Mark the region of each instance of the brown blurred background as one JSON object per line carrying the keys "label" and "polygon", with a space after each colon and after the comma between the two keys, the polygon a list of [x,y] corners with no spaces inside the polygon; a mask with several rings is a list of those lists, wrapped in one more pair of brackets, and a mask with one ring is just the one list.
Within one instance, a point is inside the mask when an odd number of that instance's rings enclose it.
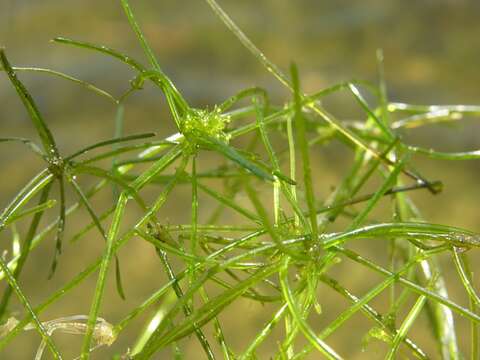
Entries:
{"label": "brown blurred background", "polygon": [[[220,0],[220,4],[273,62],[286,70],[293,60],[298,64],[304,88],[308,93],[352,78],[377,81],[375,51],[380,48],[384,51],[387,84],[390,100],[418,104],[479,104],[480,2],[473,0],[397,0],[393,1],[367,0],[362,2],[337,0]],[[125,66],[103,55],[48,42],[54,37],[63,36],[109,46],[146,61],[117,1],[54,1],[0,0],[0,46],[5,46],[9,60],[16,66],[34,66],[52,68],[91,82],[118,95],[128,88],[128,81],[135,75]],[[198,107],[210,106],[241,89],[255,85],[267,88],[277,104],[289,99],[289,95],[242,46],[214,15],[204,1],[164,1],[131,1],[137,17],[163,68],[192,105]],[[112,137],[115,112],[113,103],[69,82],[43,74],[23,73],[19,75],[28,87],[48,122],[62,152],[67,154],[85,145]],[[415,165],[426,177],[444,181],[445,191],[436,197],[420,192],[413,196],[426,219],[432,222],[465,227],[480,232],[478,212],[480,167],[478,161],[450,163],[415,157]],[[26,265],[21,282],[32,303],[37,304],[100,254],[104,243],[93,235],[80,244],[66,244],[59,271],[52,281],[46,280],[53,250],[53,239],[42,244]],[[102,308],[102,316],[114,323],[152,291],[151,282],[161,268],[152,249],[137,239],[121,251],[128,300],[124,302],[116,296],[111,282],[107,299]],[[480,128],[477,119],[467,118],[452,126],[433,126],[420,130],[409,130],[402,133],[406,142],[448,151],[466,151],[480,148]],[[125,133],[155,131],[164,137],[174,131],[173,123],[167,114],[164,101],[157,90],[147,85],[144,90],[133,96],[126,102]],[[0,208],[4,207],[20,189],[44,164],[19,145],[0,144]],[[243,350],[275,307],[262,308],[242,300],[228,316],[227,339],[237,351]],[[35,137],[32,125],[21,103],[5,75],[0,73],[0,136]],[[348,359],[382,358],[383,344],[374,341],[361,353],[361,339],[369,327],[362,321],[355,330],[346,326],[328,342]],[[318,186],[325,194],[338,181],[348,164],[349,151],[334,144],[318,157],[315,170],[320,174]],[[44,320],[88,312],[94,281],[91,279],[41,316]],[[39,340],[37,334],[23,333],[0,355],[2,359],[32,359]],[[361,114],[350,96],[339,94],[325,101],[327,108],[342,119],[360,118]],[[144,317],[122,335],[110,350],[97,351],[93,358],[102,359],[124,351],[148,316]],[[68,335],[55,335],[56,340],[70,359],[77,354],[81,338]],[[454,298],[467,305],[455,273],[450,273],[447,280]],[[185,220],[176,200],[177,206],[169,206],[166,215],[171,223]],[[322,323],[339,311],[333,298],[326,299]],[[87,213],[81,213],[78,222],[67,222],[67,239],[87,221]],[[468,355],[468,325],[459,320],[459,336],[463,347]],[[4,231],[0,236],[3,249],[9,249],[11,233]],[[259,354],[264,359],[277,346],[273,340]],[[192,345],[185,358],[195,358],[196,339],[184,340]],[[358,294],[362,294],[380,278],[371,277],[372,284],[357,285]],[[435,350],[428,341],[417,340],[436,358]],[[353,284],[365,274],[359,270],[357,277],[350,275],[346,281]],[[441,262],[447,268],[454,266],[446,255]],[[188,193],[176,195],[190,206]],[[22,308],[14,301],[11,308],[22,314]],[[420,326],[415,340],[424,338]],[[347,263],[338,267],[348,272]],[[232,315],[242,313],[241,319]]]}

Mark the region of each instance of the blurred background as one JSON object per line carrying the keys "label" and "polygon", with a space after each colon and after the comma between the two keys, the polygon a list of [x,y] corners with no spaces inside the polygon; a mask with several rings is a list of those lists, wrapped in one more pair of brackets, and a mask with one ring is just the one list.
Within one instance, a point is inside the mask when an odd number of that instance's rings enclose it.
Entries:
{"label": "blurred background", "polygon": [[[311,92],[351,79],[377,81],[376,51],[383,48],[388,92],[391,101],[419,104],[479,104],[480,2],[475,0],[366,0],[361,2],[341,0],[219,0],[220,4],[263,52],[285,72],[293,60],[299,66],[303,89]],[[0,45],[5,47],[10,62],[16,66],[34,66],[54,69],[93,83],[117,96],[125,91],[134,75],[126,66],[105,56],[88,51],[51,43],[52,37],[61,36],[106,45],[147,63],[117,1],[71,0],[58,1],[0,0]],[[254,86],[266,87],[276,104],[289,100],[289,94],[243,47],[215,16],[204,1],[131,1],[136,15],[163,68],[191,104],[196,107],[212,106],[243,88]],[[85,145],[113,137],[116,105],[74,84],[45,74],[23,73],[19,75],[31,92],[55,137],[62,153],[67,154]],[[464,227],[479,232],[480,167],[478,161],[448,163],[415,157],[416,166],[427,178],[443,180],[445,191],[434,197],[425,191],[412,195],[427,221]],[[33,303],[37,304],[68,280],[101,252],[104,243],[94,237],[81,244],[66,244],[59,271],[52,281],[47,280],[54,240],[43,243],[27,264],[21,282]],[[127,287],[127,301],[121,301],[111,288],[111,302],[104,303],[101,315],[114,323],[152,291],[147,281],[159,267],[158,260],[150,247],[136,240],[121,252]],[[477,119],[466,118],[454,125],[409,130],[402,134],[407,143],[449,152],[480,149],[480,127]],[[161,138],[174,132],[173,122],[157,89],[148,86],[126,102],[125,133],[156,131]],[[43,168],[43,164],[20,145],[0,144],[0,208],[4,207],[32,176]],[[29,118],[5,74],[0,73],[0,136],[36,137]],[[246,301],[235,304],[243,318],[232,316],[225,331],[238,352],[249,343],[252,335],[268,317],[269,310],[262,310]],[[318,186],[328,191],[340,179],[350,160],[348,151],[335,144],[319,157],[314,169],[322,174]],[[329,344],[342,349],[341,354],[350,359],[376,359],[383,344],[374,341],[362,352],[361,340],[368,327],[359,323],[357,339],[351,339],[345,329],[334,336]],[[41,319],[88,313],[94,281],[90,280],[43,314]],[[21,335],[0,355],[2,359],[31,359],[39,341],[37,335],[32,332]],[[352,98],[339,93],[325,101],[328,110],[343,119],[356,119],[362,116]],[[94,358],[103,359],[126,348],[141,325],[141,321],[123,334],[110,350],[97,351]],[[55,339],[74,358],[82,338],[56,334]],[[178,206],[170,206],[166,215],[171,223],[185,220]],[[459,320],[460,341],[468,351],[468,325]],[[450,291],[463,302],[462,290],[453,272]],[[262,348],[261,358],[266,358],[277,345],[273,342]],[[186,358],[195,358],[196,339],[184,340],[192,345]],[[66,238],[82,226],[82,217],[78,222],[70,225]],[[378,280],[372,276],[372,283],[358,287],[360,295]],[[5,244],[12,235],[4,231],[0,239]],[[326,301],[326,310],[336,305],[333,299]],[[435,355],[435,349],[425,340],[425,347]],[[178,195],[190,205],[188,193]],[[445,267],[454,266],[446,256]],[[358,276],[350,275],[353,284]]]}

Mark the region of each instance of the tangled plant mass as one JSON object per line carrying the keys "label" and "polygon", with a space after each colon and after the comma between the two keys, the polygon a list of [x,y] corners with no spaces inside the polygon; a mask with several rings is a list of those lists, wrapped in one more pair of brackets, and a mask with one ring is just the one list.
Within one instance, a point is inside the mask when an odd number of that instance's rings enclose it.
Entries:
{"label": "tangled plant mass", "polygon": [[[92,84],[50,69],[13,67],[4,48],[0,50],[1,67],[24,104],[42,145],[26,138],[4,137],[0,141],[23,143],[45,162],[45,168],[20,190],[0,214],[0,232],[13,227],[18,220],[27,221],[29,230],[21,235],[20,251],[0,259],[3,280],[8,283],[0,301],[1,330],[0,349],[5,349],[13,339],[25,330],[35,329],[42,338],[35,359],[41,359],[45,348],[58,360],[63,357],[51,334],[56,330],[84,336],[80,359],[88,359],[94,349],[103,345],[111,346],[115,358],[150,359],[160,352],[182,359],[184,339],[194,337],[208,359],[255,359],[267,347],[274,358],[300,359],[315,351],[330,359],[340,359],[344,349],[330,345],[329,338],[358,312],[372,329],[361,337],[386,344],[386,358],[393,359],[400,355],[418,358],[458,358],[468,350],[473,358],[479,358],[478,331],[480,300],[473,285],[468,250],[477,251],[480,236],[472,231],[423,221],[408,193],[423,189],[437,195],[441,189],[441,182],[428,180],[409,164],[414,154],[449,160],[479,159],[478,151],[445,153],[406,144],[398,134],[397,129],[415,128],[438,121],[458,121],[465,114],[480,115],[480,106],[421,106],[390,102],[382,76],[377,84],[365,82],[344,82],[308,95],[301,91],[297,67],[292,64],[290,77],[282,73],[246,36],[214,0],[205,0],[222,22],[274,77],[293,94],[283,106],[270,103],[267,91],[253,86],[208,109],[193,109],[159,65],[126,0],[120,2],[148,60],[148,65],[106,46],[59,37],[53,41],[113,57],[137,72],[128,91],[118,98]],[[16,75],[22,71],[36,71],[62,77],[114,102],[120,121],[131,94],[141,91],[145,81],[151,81],[163,94],[178,132],[164,139],[157,139],[154,132],[122,136],[89,145],[66,157],[59,152],[53,135],[28,89]],[[61,254],[64,230],[79,208],[85,208],[92,221],[73,238],[77,241],[94,228],[106,242],[102,256],[77,273],[75,277],[40,304],[31,304],[20,281],[24,265],[40,243],[55,238],[55,253],[50,274],[54,273]],[[151,244],[163,268],[156,290],[119,319],[101,319],[108,272],[114,269],[119,296],[125,298],[118,250],[134,237]],[[247,336],[244,348],[233,348],[221,316],[243,297],[261,307],[268,302],[275,308],[266,324]],[[314,176],[315,156],[326,144],[338,140],[352,150],[353,164],[327,199],[320,199],[316,190],[323,184]],[[61,316],[51,321],[41,321],[42,313],[92,275],[96,280],[89,315]],[[383,280],[360,297],[350,290],[334,272],[340,262],[379,274]],[[184,209],[190,213],[189,224],[170,224],[158,214],[175,188],[187,183],[193,200]],[[353,122],[339,119],[322,107],[321,99],[338,92],[347,92],[363,111],[365,118]],[[450,299],[437,256],[448,253],[471,304],[460,304]],[[352,242],[366,244],[370,241],[388,241],[391,250],[384,259],[394,259],[386,268],[349,247]],[[409,333],[422,313],[429,313],[429,335],[438,348],[425,350]],[[330,324],[322,319],[322,301],[328,297],[343,297],[349,304]],[[460,314],[471,323],[471,349],[460,348],[454,320]],[[369,303],[398,284],[403,292],[392,292],[388,312],[382,314]],[[120,346],[117,341],[139,316],[150,314],[135,339],[125,340]],[[109,210],[100,213],[91,202],[99,194],[113,189],[115,194]],[[121,229],[129,202],[135,202],[143,213],[128,230]],[[372,213],[385,197],[392,201],[392,212],[379,220]],[[24,309],[20,320],[11,316],[10,306],[13,293]],[[201,156],[213,152],[220,156],[217,164],[204,166]],[[43,214],[58,210],[58,218],[46,227],[41,222]],[[83,176],[99,177],[97,185],[85,190],[81,182]],[[203,210],[198,192],[214,200],[215,206]],[[381,182],[374,192],[365,194],[365,185],[374,177]],[[71,189],[79,201],[70,207],[66,206],[67,189]],[[242,221],[225,222],[222,213],[228,210]],[[362,95],[366,91],[378,102],[374,107]],[[199,211],[208,212],[208,220],[200,222]],[[54,184],[59,190],[58,199],[52,199]],[[142,190],[155,189],[153,198]],[[111,160],[112,167],[102,166],[104,160]],[[282,327],[282,338],[272,329]],[[239,140],[248,135],[247,146]],[[264,345],[273,339],[275,347]],[[173,293],[175,302],[166,301]]]}

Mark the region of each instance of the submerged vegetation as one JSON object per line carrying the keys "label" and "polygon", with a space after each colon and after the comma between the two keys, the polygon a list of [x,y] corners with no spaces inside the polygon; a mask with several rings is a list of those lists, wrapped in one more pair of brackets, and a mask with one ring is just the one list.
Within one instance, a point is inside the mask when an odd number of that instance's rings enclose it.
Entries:
{"label": "submerged vegetation", "polygon": [[[291,93],[291,99],[282,105],[272,103],[266,90],[256,87],[248,88],[207,109],[194,109],[163,71],[136,20],[127,0],[121,0],[122,7],[147,59],[148,65],[107,46],[60,37],[53,42],[113,57],[137,73],[124,94],[118,97],[89,83],[54,70],[12,66],[5,49],[0,49],[1,68],[24,104],[41,142],[15,137],[1,137],[0,142],[20,142],[33,151],[46,166],[27,183],[0,213],[0,232],[11,228],[14,252],[0,258],[1,277],[6,286],[0,301],[1,334],[0,350],[25,330],[35,329],[42,339],[35,358],[40,359],[46,348],[58,360],[63,357],[51,334],[56,330],[84,336],[79,358],[88,360],[97,346],[113,345],[139,316],[149,313],[142,330],[123,348],[114,348],[116,358],[147,359],[164,350],[173,358],[185,358],[181,340],[192,335],[203,349],[203,358],[254,359],[265,342],[273,336],[277,345],[269,357],[281,359],[301,359],[316,351],[330,359],[340,359],[345,349],[330,346],[329,337],[359,313],[371,329],[366,335],[351,329],[352,337],[365,337],[365,342],[379,341],[386,344],[386,358],[393,359],[401,352],[405,357],[458,359],[468,352],[473,360],[480,357],[478,333],[480,300],[473,285],[468,253],[480,246],[480,235],[464,229],[425,222],[408,194],[413,191],[427,191],[433,195],[442,192],[442,181],[428,179],[410,163],[414,154],[445,160],[468,160],[480,158],[479,151],[447,153],[405,144],[398,130],[440,122],[456,121],[464,115],[479,115],[480,106],[420,106],[390,101],[383,77],[383,53],[377,53],[379,82],[348,81],[306,95],[302,90],[299,71],[293,63],[287,75],[271,62],[248,38],[214,0],[205,0],[218,17],[254,57]],[[70,155],[61,154],[36,102],[16,73],[30,71],[44,72],[74,82],[116,103],[116,138],[88,145]],[[79,208],[88,212],[91,222],[73,237],[79,243],[90,231],[97,231],[105,241],[104,255],[77,272],[76,276],[40,304],[32,304],[19,281],[25,264],[40,243],[55,240],[50,276],[54,274],[61,256],[65,227],[72,223]],[[104,319],[105,291],[109,271],[114,271],[119,298],[125,298],[121,275],[123,271],[117,252],[135,237],[152,245],[168,281],[157,284],[158,289],[118,319]],[[139,92],[147,81],[152,83],[164,97],[178,132],[161,140],[153,133],[121,135],[124,112],[131,94]],[[241,297],[272,309],[269,322],[248,335],[245,348],[234,348],[223,330],[226,320],[219,316]],[[351,151],[351,167],[327,198],[319,198],[317,189],[324,184],[314,173],[316,156],[333,140],[341,143]],[[96,278],[89,314],[42,321],[42,313],[90,277]],[[360,267],[378,275],[383,279],[363,295],[356,294],[335,277],[335,268],[343,261],[354,271]],[[172,224],[157,214],[178,186],[189,186],[192,201],[181,205],[189,213],[190,223]],[[344,121],[322,107],[323,98],[345,91],[364,113],[364,120]],[[449,254],[470,304],[458,303],[450,298],[438,259],[439,254]],[[379,255],[383,262],[372,260],[354,250],[371,241],[388,242],[391,251]],[[428,315],[429,333],[425,333],[438,348],[426,350],[411,332],[422,314]],[[324,300],[333,296],[346,300],[346,308],[329,323],[322,322]],[[454,320],[460,315],[471,323],[470,349],[460,348]],[[99,194],[113,192],[112,203],[107,210],[98,210],[93,202]],[[128,229],[124,229],[130,202],[134,202],[142,213]],[[370,303],[382,293],[389,293],[387,311],[379,311]],[[24,308],[19,320],[8,309],[14,295]],[[378,217],[375,211],[385,197],[391,202],[390,213]],[[95,176],[100,182],[88,189],[81,182],[83,176]],[[43,226],[42,217],[57,210],[59,216],[51,223]],[[15,225],[19,220],[29,223],[26,233],[18,234]],[[66,206],[67,188],[77,196],[75,205]],[[364,189],[374,180],[379,185],[372,194]],[[209,197],[208,207],[202,207],[204,196]],[[273,329],[282,327],[281,338]],[[215,160],[203,161],[212,154]]]}

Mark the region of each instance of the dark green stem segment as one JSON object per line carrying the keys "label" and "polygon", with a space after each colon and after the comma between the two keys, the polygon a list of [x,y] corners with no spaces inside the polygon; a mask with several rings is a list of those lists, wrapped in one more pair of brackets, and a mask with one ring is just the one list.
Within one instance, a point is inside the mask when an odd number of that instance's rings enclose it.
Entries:
{"label": "dark green stem segment", "polygon": [[43,146],[48,158],[51,159],[60,158],[54,139],[31,95],[26,88],[17,77],[16,73],[10,64],[5,53],[5,49],[0,48],[0,61],[2,66],[6,72],[8,77],[18,94],[28,112],[33,123],[42,142]]}
{"label": "dark green stem segment", "polygon": [[[18,259],[16,267],[13,273],[14,277],[17,281],[26,261],[28,256],[30,253],[32,241],[35,236],[37,232],[38,226],[42,217],[44,212],[43,211],[35,214],[31,222],[27,233],[24,241],[22,245],[22,251],[19,259]],[[3,319],[6,310],[12,293],[13,288],[9,285],[5,290],[2,299],[0,303],[0,319]],[[47,201],[50,192],[51,186],[50,182],[42,191],[40,198],[38,203],[41,204]]]}

